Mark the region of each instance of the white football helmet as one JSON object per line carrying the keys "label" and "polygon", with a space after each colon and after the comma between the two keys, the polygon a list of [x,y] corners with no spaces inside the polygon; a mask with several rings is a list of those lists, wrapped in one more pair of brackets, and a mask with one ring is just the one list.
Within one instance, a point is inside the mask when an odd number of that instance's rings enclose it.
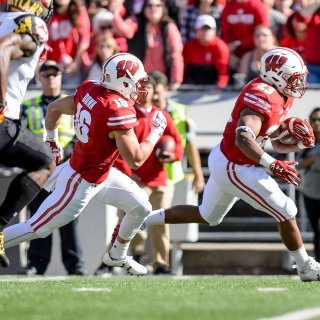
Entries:
{"label": "white football helmet", "polygon": [[304,94],[307,88],[308,84],[306,79],[308,71],[301,56],[293,50],[282,47],[278,47],[268,51],[263,55],[261,59],[260,76],[263,80],[272,85],[282,94],[289,97],[301,98]]}
{"label": "white football helmet", "polygon": [[109,89],[113,90],[121,94],[124,98],[128,100],[132,99],[137,102],[140,100],[143,95],[147,94],[147,91],[142,87],[142,83],[148,79],[148,76],[144,69],[142,62],[135,56],[129,53],[120,53],[114,55],[107,59],[103,65],[103,68],[101,81],[102,85]]}

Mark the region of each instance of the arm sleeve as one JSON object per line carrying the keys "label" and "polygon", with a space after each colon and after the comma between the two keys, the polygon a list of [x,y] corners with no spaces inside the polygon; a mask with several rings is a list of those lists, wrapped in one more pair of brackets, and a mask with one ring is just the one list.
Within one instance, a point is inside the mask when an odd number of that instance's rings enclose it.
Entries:
{"label": "arm sleeve", "polygon": [[15,33],[20,34],[27,34],[31,36],[33,40],[38,46],[47,42],[49,37],[47,26],[43,20],[36,16],[27,14],[28,15],[21,15],[19,16],[14,20],[17,26],[17,27],[14,31]]}

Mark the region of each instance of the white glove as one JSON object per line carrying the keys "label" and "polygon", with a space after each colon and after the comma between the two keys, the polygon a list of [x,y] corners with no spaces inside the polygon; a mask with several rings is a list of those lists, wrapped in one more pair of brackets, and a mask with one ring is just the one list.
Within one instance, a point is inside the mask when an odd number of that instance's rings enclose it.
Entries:
{"label": "white glove", "polygon": [[149,135],[146,139],[154,145],[158,142],[159,139],[162,135],[167,125],[167,121],[164,115],[161,111],[156,111],[153,116],[151,123],[151,131]]}

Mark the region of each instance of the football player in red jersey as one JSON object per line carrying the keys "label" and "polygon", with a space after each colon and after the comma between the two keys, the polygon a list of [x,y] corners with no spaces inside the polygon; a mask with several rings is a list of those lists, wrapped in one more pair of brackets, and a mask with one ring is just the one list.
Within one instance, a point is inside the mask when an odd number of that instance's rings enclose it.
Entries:
{"label": "football player in red jersey", "polygon": [[[293,103],[294,98],[302,97],[307,87],[306,77],[307,69],[302,59],[295,51],[284,48],[275,48],[264,54],[261,60],[261,66],[260,77],[252,81],[245,86],[239,96],[225,129],[222,141],[211,152],[208,160],[210,176],[205,188],[202,203],[199,207],[193,206],[176,206],[166,210],[162,209],[152,212],[146,221],[146,225],[169,223],[199,223],[208,224],[212,226],[220,223],[236,201],[240,198],[257,209],[267,213],[275,218],[283,241],[298,266],[298,274],[302,280],[320,280],[320,264],[308,255],[304,247],[301,235],[295,219],[297,208],[293,201],[282,192],[272,175],[289,184],[298,185],[300,179],[294,166],[297,162],[276,160],[263,150],[265,143],[276,130],[284,120]],[[285,153],[297,150],[301,147],[305,148],[313,147],[315,140],[307,125],[294,127],[293,135],[302,142],[291,145],[286,145],[277,140],[272,141],[273,148],[277,151]]]}
{"label": "football player in red jersey", "polygon": [[147,93],[140,84],[147,79],[147,75],[140,60],[131,54],[121,53],[111,57],[105,62],[101,81],[85,81],[78,87],[74,96],[68,96],[52,102],[48,107],[46,118],[47,140],[56,156],[59,157],[59,148],[57,140],[57,125],[62,114],[74,115],[75,131],[79,140],[75,145],[69,161],[57,167],[47,186],[57,177],[53,193],[44,201],[35,215],[25,222],[8,227],[4,231],[5,247],[10,247],[25,241],[40,237],[45,237],[55,229],[61,227],[77,217],[93,197],[127,212],[121,224],[118,236],[109,252],[103,257],[103,262],[110,266],[121,267],[134,275],[142,275],[147,273],[147,269],[127,256],[129,242],[140,228],[146,217],[152,210],[147,195],[135,182],[112,166],[119,153],[129,166],[135,169],[141,166],[151,153],[155,145],[166,127],[166,119],[161,111],[156,112],[152,120],[150,133],[143,142],[139,143],[133,129],[137,122],[135,109],[131,100],[138,101]]}
{"label": "football player in red jersey", "polygon": [[52,0],[27,0],[11,1],[3,0],[0,4],[0,124],[0,164],[9,167],[18,167],[24,170],[11,181],[5,198],[0,206],[0,266],[7,267],[10,263],[5,254],[3,243],[3,235],[2,228],[7,225],[14,215],[21,210],[35,198],[55,167],[55,163],[48,146],[35,135],[28,130],[25,123],[20,121],[20,109],[29,81],[33,78],[35,69],[45,49],[45,44],[48,39],[48,31],[46,25],[51,15],[52,5]]}

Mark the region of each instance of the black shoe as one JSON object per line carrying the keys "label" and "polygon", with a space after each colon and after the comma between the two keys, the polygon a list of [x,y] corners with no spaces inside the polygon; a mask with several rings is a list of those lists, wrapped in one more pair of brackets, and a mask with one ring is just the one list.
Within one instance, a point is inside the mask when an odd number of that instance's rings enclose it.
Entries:
{"label": "black shoe", "polygon": [[101,263],[101,264],[94,273],[94,275],[101,276],[110,276],[112,275],[113,267],[110,267],[106,265],[103,263]]}
{"label": "black shoe", "polygon": [[10,264],[10,262],[8,258],[5,253],[4,244],[4,238],[3,233],[4,232],[0,231],[0,266],[4,268],[8,267]]}
{"label": "black shoe", "polygon": [[84,276],[87,274],[87,271],[84,269],[80,267],[78,268],[72,269],[68,271],[68,273],[69,275]]}
{"label": "black shoe", "polygon": [[154,275],[170,275],[172,274],[172,270],[167,266],[162,264],[158,264],[154,269]]}

